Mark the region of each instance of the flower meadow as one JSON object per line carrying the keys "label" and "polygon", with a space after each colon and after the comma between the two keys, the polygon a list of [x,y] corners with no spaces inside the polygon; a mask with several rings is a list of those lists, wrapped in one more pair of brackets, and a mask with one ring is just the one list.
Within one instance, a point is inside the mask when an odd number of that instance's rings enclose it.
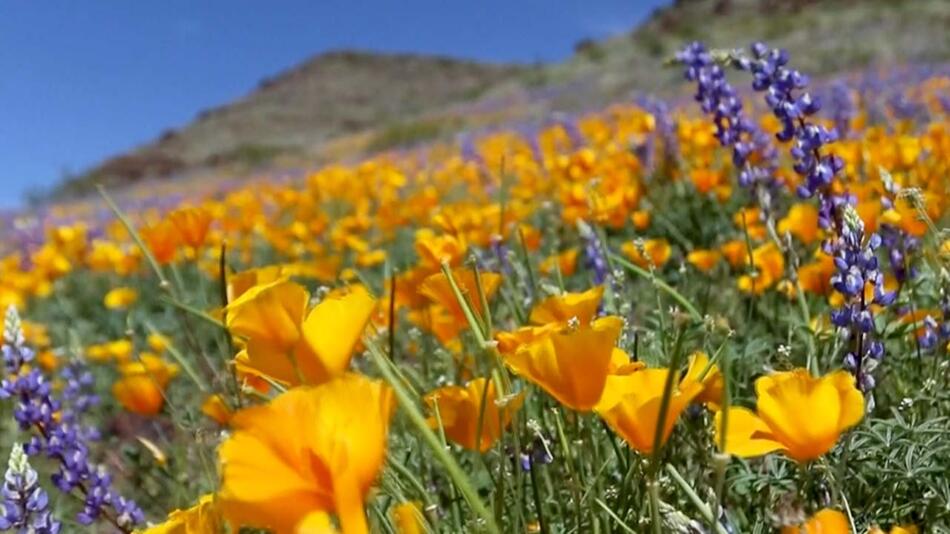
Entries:
{"label": "flower meadow", "polygon": [[9,220],[0,265],[0,301],[6,309],[3,325],[0,450],[8,460],[3,481],[0,530],[21,533],[97,532],[194,534],[227,532],[412,534],[426,532],[544,533],[950,533],[950,233],[944,227],[950,195],[950,70],[923,66],[888,80],[870,72],[812,81],[786,52],[758,43],[738,50],[713,50],[692,42],[665,66],[681,71],[691,98],[632,98],[603,110],[374,156],[286,177],[197,187],[183,181],[167,199],[145,199],[102,190],[98,202],[59,207],[55,216]]}

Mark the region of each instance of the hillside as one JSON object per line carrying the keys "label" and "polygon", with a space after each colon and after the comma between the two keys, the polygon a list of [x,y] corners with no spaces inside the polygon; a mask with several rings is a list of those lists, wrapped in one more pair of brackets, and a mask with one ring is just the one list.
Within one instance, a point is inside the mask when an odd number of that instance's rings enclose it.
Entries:
{"label": "hillside", "polygon": [[239,173],[281,157],[283,164],[306,165],[341,157],[444,137],[464,129],[520,120],[537,120],[555,111],[579,111],[627,97],[632,91],[663,92],[677,85],[677,69],[662,69],[662,62],[685,42],[699,39],[719,48],[743,45],[758,39],[789,49],[797,67],[819,76],[871,64],[944,62],[950,57],[950,3],[946,0],[678,0],[668,7],[657,11],[640,27],[601,42],[578,42],[575,55],[565,63],[537,66],[495,65],[420,55],[392,55],[364,52],[336,52],[319,55],[301,65],[264,81],[243,99],[200,113],[192,123],[164,134],[153,142],[111,159],[60,186],[53,196],[61,198],[87,192],[94,183],[125,185],[148,177],[186,174],[195,170],[227,166],[228,172]]}
{"label": "hillside", "polygon": [[95,182],[114,185],[131,183],[147,177],[179,174],[192,169],[237,162],[251,165],[264,162],[279,154],[311,154],[318,146],[335,137],[350,134],[426,111],[437,110],[450,103],[472,99],[492,85],[523,73],[527,68],[517,66],[484,64],[441,57],[404,54],[382,54],[353,51],[337,51],[319,55],[300,65],[261,82],[255,90],[238,101],[199,113],[193,122],[177,130],[168,130],[153,142],[108,160],[82,177],[62,185],[59,195],[85,192]]}

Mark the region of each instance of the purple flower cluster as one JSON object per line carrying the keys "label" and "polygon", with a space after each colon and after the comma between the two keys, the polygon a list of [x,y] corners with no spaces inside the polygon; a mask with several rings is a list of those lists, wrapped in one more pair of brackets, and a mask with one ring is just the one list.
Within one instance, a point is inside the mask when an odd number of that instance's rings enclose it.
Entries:
{"label": "purple flower cluster", "polygon": [[[820,150],[824,145],[834,142],[838,137],[838,133],[806,119],[822,109],[819,100],[806,91],[800,91],[808,85],[808,77],[787,66],[789,58],[787,51],[780,49],[770,49],[762,43],[755,43],[751,46],[752,58],[741,58],[736,63],[740,69],[751,72],[753,76],[752,89],[765,93],[765,101],[782,125],[782,130],[775,135],[782,142],[793,141],[791,152],[794,162],[794,170],[805,179],[797,191],[800,197],[809,198],[828,187],[837,173],[843,169],[844,163],[841,158],[831,154],[822,156]],[[823,223],[827,225],[831,220],[826,211]],[[830,201],[823,200],[822,205],[830,209]]]}
{"label": "purple flower cluster", "polygon": [[[715,136],[722,146],[731,148],[733,164],[739,171],[738,181],[741,186],[753,189],[765,211],[769,211],[771,204],[771,190],[777,186],[774,176],[777,165],[777,152],[769,137],[744,113],[741,99],[737,92],[727,81],[723,68],[715,62],[711,53],[700,42],[694,42],[676,54],[676,60],[686,66],[685,79],[697,83],[697,91],[694,96],[704,113],[712,115],[716,131]],[[751,163],[753,154],[758,156],[758,166]]]}
{"label": "purple flower cluster", "polygon": [[900,228],[887,224],[881,224],[880,233],[884,247],[887,252],[890,267],[896,281],[901,285],[915,276],[917,270],[907,261],[919,248],[919,239],[906,233]]}
{"label": "purple flower cluster", "polygon": [[0,509],[0,531],[13,531],[19,534],[57,534],[61,528],[61,523],[54,518],[49,509],[49,498],[45,490],[39,485],[37,472],[30,466],[28,459],[19,443],[14,443],[9,460],[8,468],[5,474],[2,489],[2,509]]}
{"label": "purple flower cluster", "polygon": [[77,514],[77,521],[86,526],[101,518],[106,519],[124,531],[130,532],[133,526],[144,522],[144,515],[135,503],[116,494],[111,487],[111,475],[89,458],[88,439],[97,436],[95,430],[82,426],[79,416],[95,402],[85,391],[91,383],[91,378],[77,368],[66,373],[66,385],[63,399],[69,401],[68,405],[52,395],[49,383],[37,368],[29,369],[28,363],[33,360],[33,351],[26,347],[16,310],[11,307],[7,313],[4,324],[4,343],[2,351],[7,379],[0,383],[0,398],[10,398],[15,401],[14,416],[21,430],[35,432],[24,448],[27,454],[34,455],[42,454],[56,461],[59,465],[51,478],[56,487],[66,494],[78,489],[84,499],[83,509]]}
{"label": "purple flower cluster", "polygon": [[584,264],[593,274],[593,281],[595,285],[601,285],[606,281],[610,273],[609,265],[605,254],[605,250],[597,233],[589,225],[583,224],[579,226],[579,233],[584,242]]}
{"label": "purple flower cluster", "polygon": [[94,378],[90,370],[80,360],[73,360],[63,367],[60,377],[64,385],[61,392],[62,402],[61,422],[76,426],[82,440],[87,441],[96,441],[101,437],[98,429],[90,425],[84,425],[81,420],[84,414],[99,404],[100,398],[93,392]]}
{"label": "purple flower cluster", "polygon": [[[884,355],[884,344],[874,337],[875,323],[871,305],[890,306],[896,299],[896,292],[884,290],[884,275],[879,268],[879,261],[875,251],[882,245],[881,237],[875,233],[865,235],[864,225],[857,213],[849,204],[843,208],[844,223],[834,243],[834,260],[836,271],[831,280],[832,286],[846,297],[844,304],[831,312],[831,320],[834,325],[842,329],[851,345],[844,359],[845,366],[856,376],[858,387],[864,392],[869,392],[875,385],[871,372]],[[873,289],[873,298],[868,302],[865,289],[869,284]]]}
{"label": "purple flower cluster", "polygon": [[850,133],[850,124],[855,115],[856,111],[849,86],[842,81],[838,81],[837,83],[833,84],[830,90],[829,106],[831,111],[831,117],[835,125],[835,129],[841,139],[846,138]]}

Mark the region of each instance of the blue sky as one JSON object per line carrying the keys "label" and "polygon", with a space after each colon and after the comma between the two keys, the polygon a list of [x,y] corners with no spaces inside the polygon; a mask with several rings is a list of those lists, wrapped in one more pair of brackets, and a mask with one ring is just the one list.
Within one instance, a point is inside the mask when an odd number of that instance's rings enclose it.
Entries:
{"label": "blue sky", "polygon": [[237,0],[219,1],[168,0],[160,2],[101,0],[92,2],[4,0],[0,12],[0,207],[17,206],[26,190],[55,183],[65,171],[80,172],[104,158],[155,138],[162,130],[188,123],[199,110],[225,103],[249,92],[259,81],[324,50],[350,47],[370,50],[424,52],[491,61],[557,61],[570,55],[574,42],[586,37],[603,37],[629,29],[648,15],[663,0],[482,0],[264,1]]}

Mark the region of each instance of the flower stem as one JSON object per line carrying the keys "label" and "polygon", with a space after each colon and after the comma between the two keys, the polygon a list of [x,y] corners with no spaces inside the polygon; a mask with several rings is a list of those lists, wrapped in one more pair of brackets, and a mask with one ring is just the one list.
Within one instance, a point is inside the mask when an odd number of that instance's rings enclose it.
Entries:
{"label": "flower stem", "polygon": [[364,342],[375,364],[384,378],[392,388],[401,407],[417,430],[432,453],[445,469],[449,477],[454,483],[475,513],[484,524],[486,530],[492,534],[500,534],[492,514],[480,499],[471,482],[433,432],[401,382],[396,376],[383,354],[373,341],[366,339]]}
{"label": "flower stem", "polygon": [[[666,293],[681,305],[690,315],[695,321],[702,321],[702,316],[692,303],[685,297],[675,289],[657,277],[654,281],[657,287]],[[612,261],[639,276],[646,278],[650,278],[651,274],[646,270],[628,261],[624,258],[612,252],[607,255]]]}

